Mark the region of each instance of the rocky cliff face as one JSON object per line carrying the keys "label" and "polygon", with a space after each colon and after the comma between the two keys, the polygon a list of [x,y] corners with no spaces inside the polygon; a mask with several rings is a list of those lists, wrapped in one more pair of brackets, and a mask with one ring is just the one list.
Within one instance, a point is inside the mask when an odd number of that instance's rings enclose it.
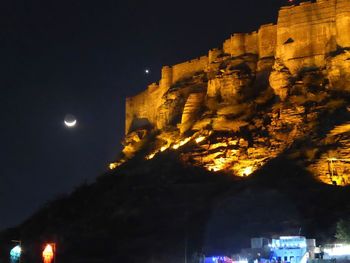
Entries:
{"label": "rocky cliff face", "polygon": [[[349,47],[337,45],[327,46],[328,50],[319,48],[321,52],[302,50],[307,56],[304,60],[299,57],[293,57],[293,52],[299,51],[309,41],[310,46],[322,46],[320,40],[325,39],[324,46],[329,42],[326,35],[316,40],[317,45],[310,40],[305,40],[290,37],[276,48],[276,56],[262,57],[263,51],[249,53],[246,49],[237,55],[236,40],[238,36],[234,34],[229,43],[225,43],[223,50],[213,50],[209,52],[209,58],[180,64],[181,72],[188,72],[180,79],[178,72],[174,83],[171,68],[166,68],[166,82],[170,86],[162,86],[162,93],[156,90],[151,97],[143,97],[139,100],[150,104],[156,93],[157,109],[148,110],[142,105],[142,114],[134,117],[140,119],[148,117],[148,112],[152,112],[152,120],[146,125],[130,126],[124,141],[125,148],[120,159],[111,165],[112,170],[137,154],[144,154],[146,159],[151,159],[165,151],[179,151],[184,162],[213,171],[223,171],[236,176],[248,176],[265,165],[270,160],[283,154],[298,161],[302,166],[306,167],[322,182],[335,185],[350,185],[349,125],[350,117],[349,99],[350,95],[350,58]],[[308,26],[302,21],[299,29],[288,24],[286,18],[295,16],[294,12],[329,14],[325,10],[335,7],[334,19],[338,17],[340,3],[349,5],[343,1],[317,1],[317,3],[281,10],[279,21],[284,28],[293,27],[296,33]],[[335,30],[338,26],[329,16],[320,22]],[[283,39],[282,34],[277,28],[277,40]],[[249,35],[249,39],[254,39],[262,34]],[[135,99],[128,107],[137,107]],[[342,34],[338,31],[331,40],[336,41],[335,37]],[[288,50],[287,58],[281,50]],[[265,44],[277,42],[265,40]],[[225,53],[225,48],[232,53]]]}

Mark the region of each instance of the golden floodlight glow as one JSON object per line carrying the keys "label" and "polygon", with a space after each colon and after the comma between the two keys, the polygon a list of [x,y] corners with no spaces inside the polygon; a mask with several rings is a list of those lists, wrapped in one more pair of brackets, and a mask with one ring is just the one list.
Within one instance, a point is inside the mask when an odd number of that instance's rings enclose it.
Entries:
{"label": "golden floodlight glow", "polygon": [[199,143],[205,140],[207,138],[205,136],[201,136],[195,139],[196,143]]}
{"label": "golden floodlight glow", "polygon": [[206,165],[206,169],[210,171],[214,171],[215,172],[220,171],[225,169],[227,165],[227,160],[226,162],[225,158],[217,158],[213,159],[213,164]]}
{"label": "golden floodlight glow", "polygon": [[181,146],[179,144],[176,144],[171,147],[176,150]]}
{"label": "golden floodlight glow", "polygon": [[146,157],[147,160],[153,159],[154,157],[157,153],[158,152],[155,152],[151,154]]}
{"label": "golden floodlight glow", "polygon": [[254,172],[252,171],[254,171],[252,166],[251,166],[244,168],[241,172],[241,176],[248,176]]}
{"label": "golden floodlight glow", "polygon": [[116,162],[112,163],[109,164],[109,168],[110,170],[114,170],[115,169],[121,165],[126,162],[126,159],[121,159]]}
{"label": "golden floodlight glow", "polygon": [[208,170],[211,171],[212,171],[216,172],[219,171],[223,169],[221,167],[213,166],[208,166]]}
{"label": "golden floodlight glow", "polygon": [[109,165],[109,169],[112,170],[116,168],[117,168],[117,163],[110,163]]}
{"label": "golden floodlight glow", "polygon": [[162,147],[161,147],[160,151],[163,152],[169,148],[169,146],[167,145]]}
{"label": "golden floodlight glow", "polygon": [[177,149],[188,143],[191,139],[191,137],[189,137],[185,139],[174,145],[173,146],[172,148],[175,149]]}

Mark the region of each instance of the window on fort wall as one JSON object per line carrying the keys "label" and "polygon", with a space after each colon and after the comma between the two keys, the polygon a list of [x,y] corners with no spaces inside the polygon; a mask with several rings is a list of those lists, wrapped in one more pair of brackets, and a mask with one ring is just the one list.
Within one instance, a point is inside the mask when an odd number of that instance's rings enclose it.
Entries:
{"label": "window on fort wall", "polygon": [[289,44],[294,42],[294,39],[293,38],[289,38],[283,43],[285,44]]}

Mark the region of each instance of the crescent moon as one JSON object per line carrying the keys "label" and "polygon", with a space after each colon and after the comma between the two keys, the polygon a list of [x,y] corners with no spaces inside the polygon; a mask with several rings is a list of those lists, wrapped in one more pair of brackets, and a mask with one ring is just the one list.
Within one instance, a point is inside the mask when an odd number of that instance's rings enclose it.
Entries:
{"label": "crescent moon", "polygon": [[64,121],[64,122],[67,127],[74,127],[76,125],[77,121],[78,120],[73,120],[75,121],[67,122],[69,121]]}

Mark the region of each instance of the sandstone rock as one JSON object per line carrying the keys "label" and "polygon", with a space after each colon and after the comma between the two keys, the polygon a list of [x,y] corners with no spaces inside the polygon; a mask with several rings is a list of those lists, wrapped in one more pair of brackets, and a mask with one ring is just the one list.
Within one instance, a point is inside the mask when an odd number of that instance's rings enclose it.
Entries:
{"label": "sandstone rock", "polygon": [[327,71],[328,77],[330,84],[330,88],[332,89],[350,91],[350,52],[348,51],[343,51],[345,52],[334,57],[329,58],[327,62]]}
{"label": "sandstone rock", "polygon": [[122,151],[126,158],[132,158],[136,152],[140,150],[144,144],[145,142],[145,140],[149,132],[149,131],[144,129],[142,130],[138,130],[130,133],[124,138],[123,143],[124,148],[123,151]]}
{"label": "sandstone rock", "polygon": [[287,98],[289,89],[292,83],[292,77],[287,67],[285,67],[281,61],[277,60],[276,59],[274,67],[273,65],[273,70],[270,75],[269,82],[276,95],[278,95],[283,102],[286,98]]}
{"label": "sandstone rock", "polygon": [[181,118],[182,113],[185,101],[183,97],[179,95],[177,99],[168,99],[158,108],[157,123],[157,128],[161,130],[174,124],[177,120]]}
{"label": "sandstone rock", "polygon": [[200,130],[212,128],[212,122],[213,122],[212,118],[204,118],[195,122],[192,128],[194,131],[198,131]]}
{"label": "sandstone rock", "polygon": [[180,129],[181,133],[183,133],[187,131],[200,116],[198,115],[201,110],[203,103],[205,94],[201,93],[192,93],[194,94],[190,94],[187,100],[183,110],[181,121]]}
{"label": "sandstone rock", "polygon": [[309,170],[317,176],[319,180],[325,183],[335,185],[340,185],[344,186],[350,184],[350,126],[350,122],[346,122],[333,128],[327,135],[323,142],[324,144],[322,148],[329,148],[322,155],[309,165]]}
{"label": "sandstone rock", "polygon": [[229,120],[225,117],[223,116],[219,116],[215,118],[214,117],[212,124],[212,126],[213,130],[218,131],[226,131],[237,132],[239,131],[241,127],[248,125],[248,123],[244,121],[238,120]]}
{"label": "sandstone rock", "polygon": [[256,69],[256,66],[250,66],[244,62],[242,62],[236,65],[230,61],[225,64],[225,69],[221,69],[221,73],[225,73],[219,75],[214,78],[209,80],[208,84],[207,95],[210,98],[216,98],[225,103],[229,103],[233,104],[239,101],[244,99],[249,92],[249,89],[253,82],[254,78],[252,74],[252,68]]}

